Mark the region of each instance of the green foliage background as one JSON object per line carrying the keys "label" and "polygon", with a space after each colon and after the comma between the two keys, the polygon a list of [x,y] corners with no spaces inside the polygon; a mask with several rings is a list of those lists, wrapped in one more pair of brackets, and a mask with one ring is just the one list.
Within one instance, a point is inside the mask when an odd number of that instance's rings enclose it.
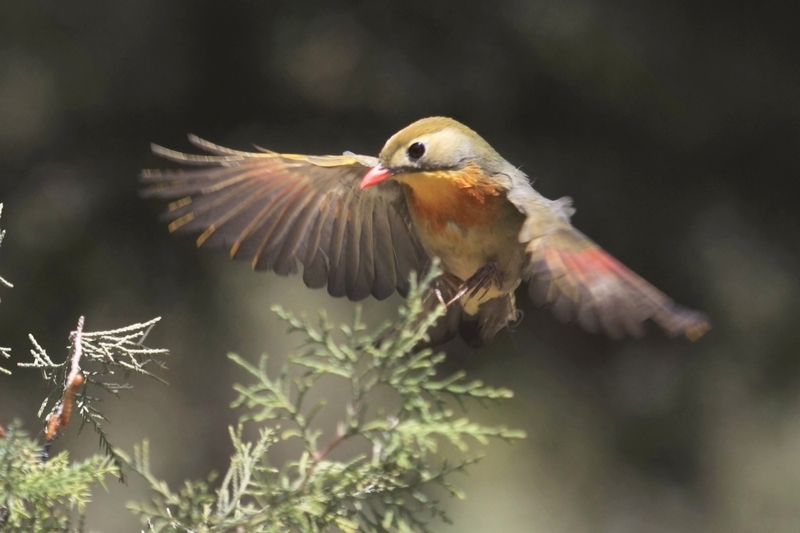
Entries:
{"label": "green foliage background", "polygon": [[[441,273],[435,264],[423,281],[412,277],[409,296],[396,321],[367,334],[359,307],[351,324],[334,328],[322,312],[318,328],[276,306],[275,311],[292,332],[303,333],[300,350],[289,355],[278,374],[271,378],[264,355],[257,366],[234,354],[228,357],[249,374],[249,383],[234,386],[239,396],[231,406],[243,408],[237,427],[228,429],[234,453],[221,481],[213,471],[205,481],[186,480],[176,492],[152,469],[149,440],[134,446],[133,456],[112,445],[102,424],[108,420],[99,406],[98,389],[116,394],[131,389],[130,376],[161,378],[166,350],[144,346],[145,340],[158,319],[105,332],[83,332],[83,318],[70,337],[69,357],[56,363],[31,335],[33,361],[17,363],[20,369],[39,369],[52,391],[39,410],[43,423],[67,406],[81,425],[92,424],[105,452],[82,462],[70,462],[67,451],[49,458],[52,441],[45,444],[29,438],[16,421],[0,433],[0,530],[12,533],[83,532],[92,489],[106,488],[106,477],[118,477],[124,484],[131,471],[145,480],[151,489],[146,502],[127,504],[149,532],[309,532],[339,530],[351,533],[428,531],[433,520],[450,522],[432,486],[463,500],[465,494],[454,485],[452,477],[477,461],[478,456],[465,456],[471,439],[485,445],[492,438],[509,441],[525,437],[524,432],[474,423],[451,408],[454,400],[462,410],[467,400],[487,401],[512,398],[511,391],[465,380],[464,372],[441,375],[444,354],[415,348],[428,339],[425,333],[444,312],[444,305],[431,312],[423,304],[430,282]],[[307,396],[324,376],[335,376],[351,394],[327,443],[320,443],[323,433],[312,424],[326,400],[309,405]],[[295,458],[276,465],[269,459],[270,448],[283,441],[291,444]],[[332,455],[344,442],[358,440],[369,447],[336,461]],[[400,400],[393,406],[383,405],[374,391],[386,387]],[[78,362],[84,379],[69,400],[66,393]],[[244,435],[244,424],[256,425],[257,437],[249,441]],[[442,453],[444,443],[450,443],[457,453]]]}

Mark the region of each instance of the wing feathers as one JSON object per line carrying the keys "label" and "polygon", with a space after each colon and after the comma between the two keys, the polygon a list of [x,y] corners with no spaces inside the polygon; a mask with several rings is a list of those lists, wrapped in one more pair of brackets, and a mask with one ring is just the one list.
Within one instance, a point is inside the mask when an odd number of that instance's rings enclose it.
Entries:
{"label": "wing feathers", "polygon": [[534,191],[524,174],[518,172],[509,174],[514,184],[507,198],[526,218],[518,237],[526,249],[528,260],[523,270],[523,278],[527,280],[531,299],[539,305],[550,305],[558,318],[566,322],[576,322],[590,332],[602,331],[611,337],[618,338],[626,335],[639,336],[643,333],[642,323],[650,318],[671,335],[684,335],[694,340],[710,329],[708,319],[701,313],[686,310],[678,306],[668,297],[607,253],[571,225],[570,218],[575,212],[570,197],[551,201]]}
{"label": "wing feathers", "polygon": [[347,191],[342,203],[339,215],[334,220],[331,239],[329,249],[329,259],[331,267],[329,270],[328,283],[328,290],[331,295],[337,297],[346,296],[345,278],[346,274],[346,265],[343,252],[348,238],[348,217],[352,216],[351,207],[351,203],[353,199],[353,190],[352,188]]}
{"label": "wing feathers", "polygon": [[280,192],[273,200],[269,206],[264,208],[267,213],[263,223],[264,229],[263,234],[256,240],[260,242],[254,254],[253,264],[253,268],[258,269],[270,269],[274,264],[274,257],[269,253],[280,243],[273,239],[276,230],[279,224],[283,224],[282,217],[293,202],[298,202],[303,195],[302,182],[293,182]]}
{"label": "wing feathers", "polygon": [[350,247],[352,254],[349,258],[347,283],[350,297],[355,300],[360,300],[370,295],[374,281],[373,239],[372,232],[372,211],[373,207],[371,203],[363,200],[363,195],[359,195],[359,201],[353,226],[354,230],[354,238]]}
{"label": "wing feathers", "polygon": [[373,227],[373,241],[374,279],[372,294],[375,298],[381,300],[391,295],[397,283],[391,228],[388,215],[382,206],[377,205],[373,207],[372,219]]}
{"label": "wing feathers", "polygon": [[679,307],[663,293],[626,267],[579,232],[566,223],[560,227],[530,241],[527,245],[530,260],[526,273],[529,280],[529,293],[535,303],[551,305],[555,315],[564,322],[576,322],[590,332],[603,332],[613,338],[642,335],[642,321],[652,319],[671,335],[685,335],[693,339],[699,337],[710,327],[705,316]]}
{"label": "wing feathers", "polygon": [[303,278],[306,285],[312,288],[319,288],[327,285],[328,280],[329,256],[328,251],[339,198],[329,197],[323,205],[323,209],[316,221],[311,233],[313,240],[309,241],[308,250],[308,257],[304,262],[305,269]]}
{"label": "wing feathers", "polygon": [[354,200],[355,204],[352,210],[352,217],[348,222],[348,239],[346,253],[344,257],[345,262],[345,279],[347,294],[354,299],[362,299],[370,294],[368,290],[359,297],[356,288],[358,284],[359,271],[359,267],[361,263],[361,241],[363,209],[362,194],[354,195]]}
{"label": "wing feathers", "polygon": [[190,135],[189,141],[209,155],[191,155],[152,144],[154,154],[174,162],[195,167],[187,170],[145,170],[140,179],[147,185],[142,196],[174,200],[163,217],[170,222],[170,231],[199,234],[197,245],[230,247],[231,256],[250,258],[255,269],[272,269],[281,275],[296,272],[298,262],[304,265],[303,281],[310,287],[327,286],[332,295],[361,299],[371,294],[383,299],[396,290],[405,292],[409,270],[419,270],[427,260],[412,226],[400,185],[391,181],[363,190],[358,187],[361,178],[377,159],[348,153],[341,156],[306,156],[295,154],[281,154],[262,149],[254,153],[229,149]]}

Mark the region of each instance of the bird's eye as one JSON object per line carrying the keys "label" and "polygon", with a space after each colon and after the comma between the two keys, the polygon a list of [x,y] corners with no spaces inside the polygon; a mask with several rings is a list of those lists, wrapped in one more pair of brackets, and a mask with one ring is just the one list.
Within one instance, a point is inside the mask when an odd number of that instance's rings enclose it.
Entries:
{"label": "bird's eye", "polygon": [[420,142],[415,142],[410,145],[407,150],[407,153],[410,159],[416,160],[422,157],[425,153],[425,145]]}

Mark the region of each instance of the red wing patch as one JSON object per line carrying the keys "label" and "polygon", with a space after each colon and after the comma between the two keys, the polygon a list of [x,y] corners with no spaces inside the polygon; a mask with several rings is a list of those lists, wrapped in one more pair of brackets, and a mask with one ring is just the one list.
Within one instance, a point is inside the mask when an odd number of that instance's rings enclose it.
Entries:
{"label": "red wing patch", "polygon": [[530,255],[529,276],[529,293],[536,304],[550,306],[558,318],[565,322],[576,322],[590,332],[602,331],[613,338],[642,335],[642,321],[652,319],[671,336],[684,335],[694,341],[710,329],[708,319],[703,314],[680,307],[664,294],[573,228],[562,228],[531,241],[527,248]]}

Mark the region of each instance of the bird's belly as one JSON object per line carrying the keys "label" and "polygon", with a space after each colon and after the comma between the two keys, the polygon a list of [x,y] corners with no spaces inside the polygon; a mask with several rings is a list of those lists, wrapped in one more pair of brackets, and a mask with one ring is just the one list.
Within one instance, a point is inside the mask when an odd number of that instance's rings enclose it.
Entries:
{"label": "bird's belly", "polygon": [[463,282],[491,262],[497,263],[500,272],[501,284],[494,282],[488,287],[473,294],[469,293],[462,298],[461,302],[466,314],[474,315],[481,303],[513,291],[520,284],[520,273],[524,256],[524,250],[517,237],[521,226],[521,218],[511,212],[510,216],[500,217],[490,224],[475,225],[465,227],[451,220],[441,227],[433,227],[421,220],[416,224],[418,233],[423,246],[431,257],[438,257],[445,272],[456,277]]}
{"label": "bird's belly", "polygon": [[479,269],[491,261],[495,261],[499,265],[509,262],[508,246],[504,246],[489,232],[474,228],[463,228],[451,222],[437,231],[419,231],[422,243],[429,255],[439,258],[443,269],[463,281],[469,278]]}

